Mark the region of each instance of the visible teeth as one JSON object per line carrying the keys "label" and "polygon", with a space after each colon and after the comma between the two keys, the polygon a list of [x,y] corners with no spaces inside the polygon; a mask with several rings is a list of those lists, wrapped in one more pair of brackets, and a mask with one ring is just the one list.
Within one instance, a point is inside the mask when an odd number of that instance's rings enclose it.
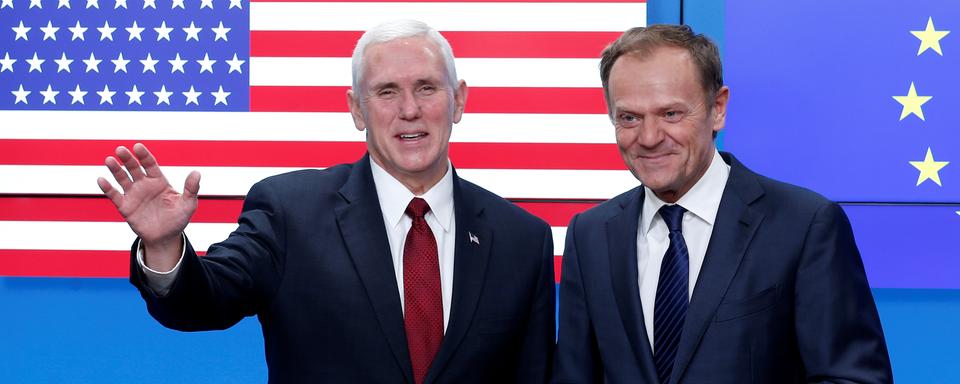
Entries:
{"label": "visible teeth", "polygon": [[402,134],[400,135],[401,139],[408,140],[417,138],[421,137],[425,135],[424,133],[418,133],[416,134]]}

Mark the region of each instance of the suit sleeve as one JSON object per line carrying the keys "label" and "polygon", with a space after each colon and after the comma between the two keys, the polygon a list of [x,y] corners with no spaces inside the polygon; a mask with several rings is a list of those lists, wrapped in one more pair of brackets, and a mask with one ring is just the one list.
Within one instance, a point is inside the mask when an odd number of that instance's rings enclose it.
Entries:
{"label": "suit sleeve", "polygon": [[170,328],[185,331],[224,329],[236,324],[244,317],[255,314],[268,305],[280,282],[285,245],[283,209],[272,189],[260,182],[252,188],[244,202],[243,210],[238,220],[238,228],[223,242],[211,246],[206,256],[199,258],[188,239],[178,275],[166,295],[158,295],[146,286],[145,277],[136,260],[136,248],[131,251],[131,281],[139,290],[147,305],[149,313],[163,325]]}
{"label": "suit sleeve", "polygon": [[553,379],[553,383],[598,383],[602,381],[602,365],[599,355],[592,323],[588,312],[576,242],[576,222],[579,216],[575,216],[569,224],[565,241],[559,297],[558,337]]}
{"label": "suit sleeve", "polygon": [[549,379],[553,357],[553,350],[555,337],[556,287],[554,279],[553,246],[552,233],[549,226],[544,225],[544,236],[541,255],[541,263],[537,285],[520,355],[517,383],[546,383]]}
{"label": "suit sleeve", "polygon": [[796,326],[798,343],[808,382],[859,383],[892,383],[891,367],[880,321],[850,224],[844,212],[838,205],[831,203],[823,207],[817,212],[807,234],[797,274],[796,297]]}

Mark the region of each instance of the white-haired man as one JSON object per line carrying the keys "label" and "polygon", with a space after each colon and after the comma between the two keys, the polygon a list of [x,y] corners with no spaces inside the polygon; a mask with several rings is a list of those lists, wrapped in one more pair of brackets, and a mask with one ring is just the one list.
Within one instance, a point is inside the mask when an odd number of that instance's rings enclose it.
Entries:
{"label": "white-haired man", "polygon": [[357,162],[319,170],[304,170],[271,177],[255,184],[247,195],[237,229],[224,241],[211,247],[205,257],[199,258],[182,233],[198,203],[199,173],[188,175],[182,195],[171,189],[150,152],[140,143],[131,150],[121,147],[105,162],[124,192],[113,189],[104,178],[97,181],[139,237],[132,252],[131,279],[146,300],[149,312],[166,327],[189,331],[227,328],[247,316],[258,316],[263,329],[270,382],[389,383],[534,383],[547,381],[554,335],[554,294],[551,233],[547,224],[499,197],[458,177],[447,156],[452,125],[460,120],[467,97],[467,84],[457,79],[450,46],[438,32],[420,22],[406,20],[381,24],[361,36],[353,57],[353,86],[346,96],[356,128],[366,132],[368,153]]}

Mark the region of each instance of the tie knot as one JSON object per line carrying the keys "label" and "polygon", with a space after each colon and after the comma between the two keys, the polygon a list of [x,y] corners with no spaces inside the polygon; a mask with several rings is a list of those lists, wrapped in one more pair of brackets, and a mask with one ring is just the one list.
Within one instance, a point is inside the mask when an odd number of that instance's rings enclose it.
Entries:
{"label": "tie knot", "polygon": [[424,217],[426,213],[430,211],[430,208],[428,204],[423,198],[416,197],[411,200],[406,209],[405,213],[413,219],[422,218]]}
{"label": "tie knot", "polygon": [[687,210],[678,205],[665,205],[660,208],[659,213],[666,224],[670,232],[682,232],[682,221],[683,215]]}

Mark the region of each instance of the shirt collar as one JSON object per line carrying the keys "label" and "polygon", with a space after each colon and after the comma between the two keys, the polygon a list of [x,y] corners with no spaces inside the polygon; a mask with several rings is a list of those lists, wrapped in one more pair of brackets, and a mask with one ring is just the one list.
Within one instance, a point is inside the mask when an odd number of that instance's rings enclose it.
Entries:
{"label": "shirt collar", "polygon": [[421,196],[416,196],[407,189],[402,183],[387,172],[371,158],[370,164],[381,210],[385,221],[391,228],[400,224],[410,200],[416,197],[420,197],[427,201],[431,211],[426,215],[433,214],[445,232],[449,231],[452,225],[453,213],[453,192],[452,167],[448,159],[447,170],[441,180]]}
{"label": "shirt collar", "polygon": [[[715,149],[710,165],[705,173],[686,194],[681,197],[676,203],[708,224],[712,226],[715,220],[718,211],[721,198],[729,176],[730,166],[724,162],[718,151]],[[647,234],[652,227],[652,223],[657,213],[662,206],[667,204],[657,196],[648,188],[644,186],[645,194],[640,221],[640,230],[643,235]]]}

